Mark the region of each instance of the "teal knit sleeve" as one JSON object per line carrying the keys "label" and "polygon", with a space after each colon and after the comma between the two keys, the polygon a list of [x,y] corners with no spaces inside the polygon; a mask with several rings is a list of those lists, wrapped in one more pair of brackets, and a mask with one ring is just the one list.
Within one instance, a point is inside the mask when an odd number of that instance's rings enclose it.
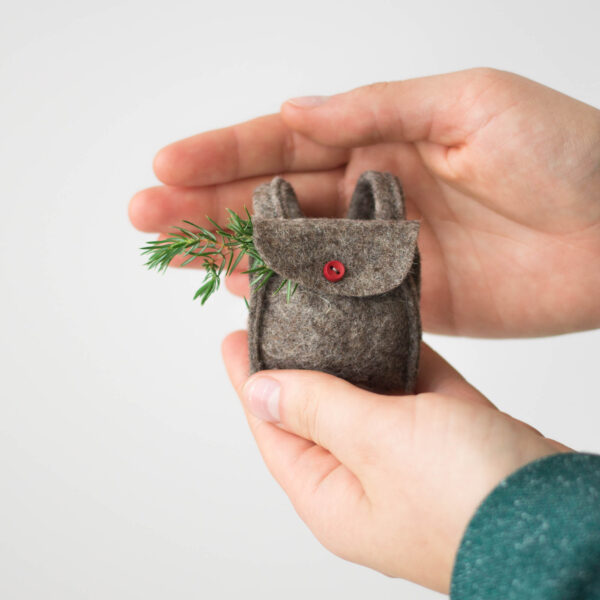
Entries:
{"label": "teal knit sleeve", "polygon": [[560,453],[539,459],[522,467],[499,484],[484,500],[472,518],[463,536],[455,561],[452,578],[450,596],[452,600],[600,600],[600,455],[571,453]]}

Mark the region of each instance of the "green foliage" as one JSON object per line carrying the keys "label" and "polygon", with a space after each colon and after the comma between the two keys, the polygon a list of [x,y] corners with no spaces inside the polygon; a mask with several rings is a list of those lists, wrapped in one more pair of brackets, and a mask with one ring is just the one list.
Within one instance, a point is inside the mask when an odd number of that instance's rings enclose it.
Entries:
{"label": "green foliage", "polygon": [[[187,257],[182,264],[182,267],[196,260],[202,260],[202,267],[205,271],[205,276],[201,286],[194,295],[194,299],[200,298],[201,305],[215,292],[219,289],[222,274],[231,275],[243,257],[248,255],[252,260],[253,267],[243,272],[250,274],[250,284],[258,289],[266,284],[275,272],[266,265],[254,246],[253,239],[253,225],[249,212],[245,208],[246,218],[242,218],[232,210],[228,209],[229,218],[225,229],[207,216],[207,220],[216,228],[214,233],[189,221],[183,222],[191,228],[174,226],[175,232],[165,239],[147,242],[147,245],[141,248],[143,254],[149,256],[145,266],[163,273],[176,255]],[[298,285],[284,278],[273,294],[286,287],[286,300],[289,302]]]}

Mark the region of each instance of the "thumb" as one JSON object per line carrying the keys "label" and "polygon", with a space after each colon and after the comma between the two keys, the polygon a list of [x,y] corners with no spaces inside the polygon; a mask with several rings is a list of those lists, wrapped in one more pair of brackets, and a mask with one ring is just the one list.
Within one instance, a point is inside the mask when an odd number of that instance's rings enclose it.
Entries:
{"label": "thumb", "polygon": [[242,390],[242,399],[248,411],[263,420],[278,424],[282,428],[298,436],[311,441],[332,453],[341,462],[351,468],[359,466],[366,445],[373,442],[369,422],[370,415],[374,415],[376,407],[380,407],[387,397],[368,392],[332,375],[314,371],[292,370],[260,371],[248,379]]}
{"label": "thumb", "polygon": [[486,101],[487,108],[479,101],[483,92],[499,80],[515,76],[484,67],[451,73],[401,81],[377,83],[357,88],[347,92],[328,97],[314,96],[292,99],[284,103],[281,108],[282,118],[288,126],[314,140],[329,146],[353,147],[385,142],[405,142],[428,141],[447,146],[459,145],[473,132],[489,119],[495,108]]}

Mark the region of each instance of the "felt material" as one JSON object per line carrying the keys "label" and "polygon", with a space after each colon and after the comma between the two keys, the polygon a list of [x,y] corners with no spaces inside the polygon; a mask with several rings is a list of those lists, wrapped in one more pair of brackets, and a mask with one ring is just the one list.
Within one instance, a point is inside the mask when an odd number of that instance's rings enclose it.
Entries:
{"label": "felt material", "polygon": [[[371,296],[389,291],[402,283],[414,262],[419,223],[415,221],[395,221],[332,219],[261,219],[256,216],[253,220],[255,247],[267,265],[280,275],[315,291],[352,296]],[[323,267],[329,260],[340,260],[346,268],[343,278],[336,282],[330,282],[323,275]]]}
{"label": "felt material", "polygon": [[254,192],[253,197],[253,208],[255,216],[272,217],[289,219],[294,218],[301,218],[304,216],[299,206],[296,195],[291,185],[281,177],[276,177],[269,183],[265,183],[258,186]]}
{"label": "felt material", "polygon": [[472,518],[463,537],[454,565],[451,588],[451,600],[600,600],[600,456],[592,454],[562,453],[542,458],[526,465],[501,482],[485,499]]}
{"label": "felt material", "polygon": [[[392,174],[368,171],[359,178],[346,219],[312,219],[303,217],[295,193],[289,184],[279,177],[258,187],[254,195],[254,243],[263,260],[276,274],[260,289],[251,288],[249,320],[249,348],[251,372],[266,369],[308,369],[328,372],[361,386],[380,391],[413,391],[417,377],[421,332],[419,308],[420,261],[416,242],[419,222],[403,220],[404,204],[400,183]],[[323,274],[323,266],[330,260],[342,261],[346,269],[344,277],[336,282],[328,281]],[[288,304],[284,288],[273,296],[283,277],[300,284]]]}
{"label": "felt material", "polygon": [[350,204],[347,215],[348,219],[364,219],[401,220],[405,219],[405,208],[403,191],[397,178],[389,173],[382,173],[374,171],[365,171],[357,182]]}

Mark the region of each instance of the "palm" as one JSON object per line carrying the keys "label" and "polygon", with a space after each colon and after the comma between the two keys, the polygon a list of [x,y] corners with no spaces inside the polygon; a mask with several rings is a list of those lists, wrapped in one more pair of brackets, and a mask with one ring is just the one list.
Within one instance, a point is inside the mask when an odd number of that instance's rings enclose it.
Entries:
{"label": "palm", "polygon": [[[551,128],[548,116],[524,92],[522,101],[502,106],[499,100],[481,98],[480,102],[491,102],[485,111],[494,115],[483,128],[470,121],[470,113],[457,111],[453,118],[475,133],[455,149],[429,142],[376,144],[351,151],[345,174],[347,190],[361,171],[370,168],[393,171],[400,177],[407,193],[408,217],[421,219],[422,225],[419,244],[423,258],[423,288],[422,311],[425,329],[432,331],[495,336],[559,333],[592,324],[575,324],[577,298],[597,296],[600,279],[587,274],[600,271],[600,202],[598,195],[600,148],[599,140],[574,148],[558,138],[564,133]],[[546,324],[550,315],[555,326],[549,330]],[[534,298],[538,309],[532,314],[531,305]],[[525,85],[545,89],[525,80]],[[555,100],[562,103],[563,97],[557,94]],[[552,106],[546,112],[556,115]],[[565,298],[565,288],[572,292]]]}
{"label": "palm", "polygon": [[[182,219],[201,220],[205,214],[222,219],[225,206],[238,210],[250,200],[255,185],[281,172],[295,187],[308,216],[343,216],[356,179],[364,169],[389,170],[401,178],[407,197],[408,217],[422,220],[419,244],[423,259],[422,315],[424,327],[427,331],[497,336],[554,334],[594,326],[599,317],[596,298],[600,287],[600,204],[596,191],[600,183],[600,135],[586,135],[592,125],[600,129],[597,111],[530,81],[512,75],[500,82],[495,79],[464,83],[460,101],[444,107],[442,118],[453,125],[430,127],[427,137],[403,129],[402,134],[413,141],[398,141],[391,125],[389,134],[380,128],[372,139],[353,141],[352,125],[359,120],[349,113],[339,132],[328,122],[310,124],[294,123],[295,115],[273,115],[219,131],[210,132],[173,144],[160,154],[155,166],[160,179],[173,186],[151,188],[134,197],[131,220],[143,230],[163,232]],[[230,287],[238,293],[247,293],[247,281],[236,278]]]}

